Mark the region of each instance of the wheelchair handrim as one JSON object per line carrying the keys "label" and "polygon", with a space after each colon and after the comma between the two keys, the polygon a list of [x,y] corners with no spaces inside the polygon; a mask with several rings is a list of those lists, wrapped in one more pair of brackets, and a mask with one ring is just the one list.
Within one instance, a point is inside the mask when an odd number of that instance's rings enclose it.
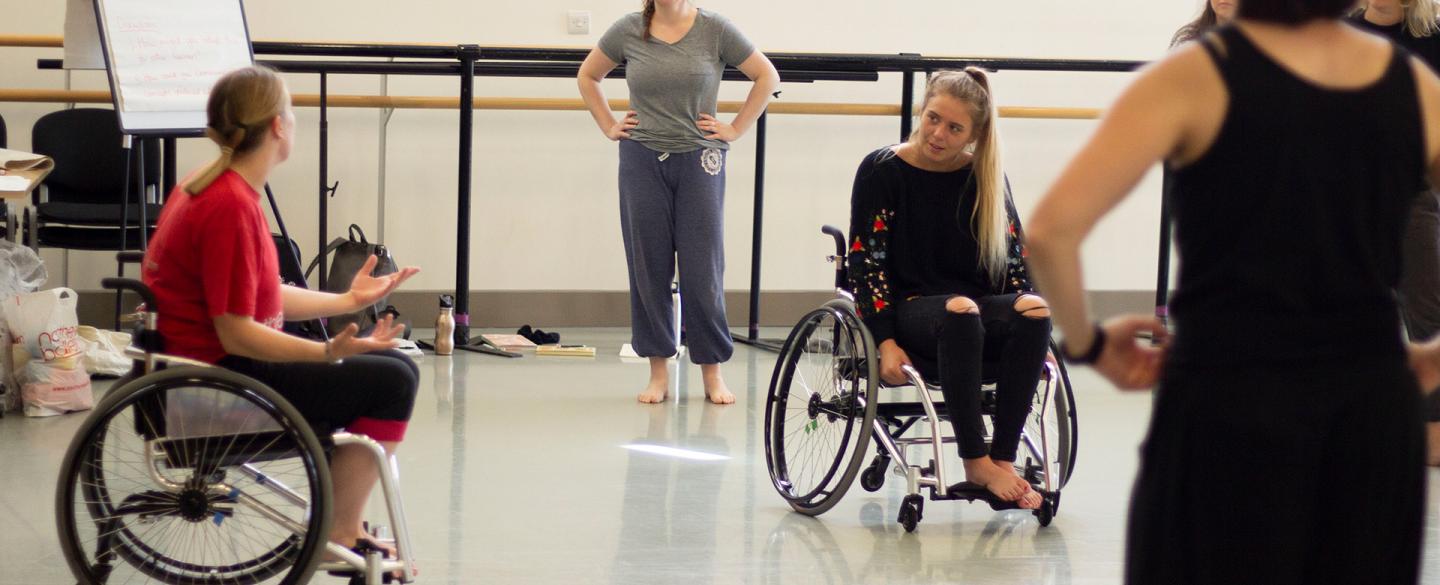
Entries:
{"label": "wheelchair handrim", "polygon": [[[300,415],[277,395],[250,379],[222,370],[179,368],[140,378],[110,391],[73,439],[62,468],[57,499],[57,517],[61,526],[62,548],[74,574],[84,583],[102,582],[113,568],[117,556],[138,572],[160,582],[186,585],[204,583],[252,583],[267,580],[294,566],[296,559],[308,549],[311,559],[317,558],[328,528],[328,504],[315,495],[328,493],[328,473],[318,443],[308,429],[294,425]],[[172,558],[146,543],[146,535],[123,524],[132,513],[116,514],[117,507],[102,470],[91,462],[102,462],[105,440],[115,433],[126,412],[141,417],[141,402],[171,389],[197,388],[235,393],[272,416],[297,443],[297,451],[310,497],[304,516],[310,529],[302,540],[292,535],[253,558],[227,564],[203,565]],[[76,487],[85,494],[84,507],[91,517],[82,521],[96,524],[97,534],[88,544],[102,548],[91,558],[78,530]],[[282,583],[302,582],[310,567],[290,573]],[[314,530],[317,513],[324,530]],[[220,526],[221,518],[216,515],[215,526]]]}
{"label": "wheelchair handrim", "polygon": [[[822,513],[834,505],[853,482],[868,448],[871,421],[874,417],[873,342],[850,310],[833,300],[824,307],[811,312],[799,321],[786,341],[772,378],[767,400],[765,431],[767,466],[776,491],[798,511],[812,515]],[[796,370],[810,339],[827,319],[833,320],[832,360],[842,338],[850,348],[851,359],[863,363],[864,367],[852,365],[853,371],[848,380],[851,389],[844,391],[837,385],[834,402],[843,404],[849,394],[848,408],[830,412],[839,414],[831,422],[844,418],[844,429],[835,445],[835,457],[813,487],[799,494],[786,458],[785,433],[790,416],[776,411],[782,401],[788,406]],[[819,425],[814,418],[808,418],[801,425]]]}

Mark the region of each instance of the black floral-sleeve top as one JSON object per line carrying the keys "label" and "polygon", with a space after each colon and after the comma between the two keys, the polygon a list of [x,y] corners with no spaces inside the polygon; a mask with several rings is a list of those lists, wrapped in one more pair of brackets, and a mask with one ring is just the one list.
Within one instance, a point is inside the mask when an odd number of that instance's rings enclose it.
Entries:
{"label": "black floral-sleeve top", "polygon": [[[852,193],[847,275],[860,315],[872,333],[877,344],[895,336],[893,307],[896,301],[926,294],[1004,294],[1034,291],[1025,263],[1026,252],[1023,242],[1023,231],[1006,182],[1005,204],[1009,222],[1007,271],[1003,282],[997,284],[986,278],[977,279],[955,274],[931,283],[939,253],[910,254],[924,258],[892,258],[892,239],[897,230],[935,229],[931,218],[913,216],[925,214],[925,207],[915,203],[925,196],[914,191],[927,188],[915,179],[917,171],[925,178],[939,175],[910,167],[885,147],[866,157],[857,172]],[[977,280],[985,281],[960,290],[951,280],[973,283]],[[950,195],[952,205],[965,204],[954,202],[958,195]],[[973,207],[973,189],[967,203]],[[912,212],[909,217],[902,210]]]}

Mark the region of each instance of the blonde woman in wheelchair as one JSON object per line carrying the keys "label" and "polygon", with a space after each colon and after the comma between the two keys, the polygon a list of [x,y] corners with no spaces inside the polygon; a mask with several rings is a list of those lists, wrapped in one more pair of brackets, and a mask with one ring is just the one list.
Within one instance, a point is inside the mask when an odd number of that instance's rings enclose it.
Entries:
{"label": "blonde woman in wheelchair", "polygon": [[[265,383],[289,401],[321,436],[340,429],[376,440],[391,454],[403,438],[418,384],[418,367],[395,349],[398,327],[386,316],[368,337],[357,337],[355,324],[325,343],[290,336],[279,329],[286,320],[307,320],[350,312],[378,301],[419,270],[410,267],[388,276],[369,277],[375,258],[360,271],[347,294],[320,293],[280,284],[277,255],[259,198],[273,169],[288,158],[294,141],[295,120],[287,87],[275,71],[253,66],[228,73],[217,82],[209,99],[207,135],[222,148],[219,159],[190,177],[169,198],[143,263],[143,280],[157,298],[160,331],[168,353],[225,367]],[[329,461],[333,480],[333,520],[329,540],[360,551],[381,549],[393,556],[389,546],[372,541],[364,530],[361,515],[379,472],[373,455],[358,444],[337,445]]]}
{"label": "blonde woman in wheelchair", "polygon": [[[1048,305],[1033,290],[1025,269],[1020,227],[1000,160],[995,106],[986,74],[978,68],[934,73],[928,82],[917,128],[906,143],[884,147],[867,156],[858,169],[852,199],[848,279],[858,310],[879,349],[881,379],[892,386],[907,383],[902,367],[910,364],[932,380],[938,376],[968,481],[1021,508],[1037,509],[1044,499],[1014,469],[1019,442],[1048,351],[1050,324]],[[982,366],[995,365],[997,408],[991,443],[986,444],[981,401]]]}

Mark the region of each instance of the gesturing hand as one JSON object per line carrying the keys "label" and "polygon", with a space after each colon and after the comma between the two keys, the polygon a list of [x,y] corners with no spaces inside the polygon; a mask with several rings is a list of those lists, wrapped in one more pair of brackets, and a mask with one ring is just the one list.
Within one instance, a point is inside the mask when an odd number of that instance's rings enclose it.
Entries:
{"label": "gesturing hand", "polygon": [[1152,316],[1128,315],[1111,319],[1102,324],[1107,342],[1093,368],[1122,390],[1143,390],[1152,388],[1158,381],[1161,373],[1167,348],[1165,344],[1156,347],[1146,340],[1137,339],[1137,334],[1147,331],[1158,338],[1164,338],[1165,326]]}
{"label": "gesturing hand", "polygon": [[731,124],[720,121],[713,117],[707,114],[701,114],[697,126],[700,130],[708,134],[704,137],[707,139],[719,140],[727,143],[736,141],[740,136],[740,132],[735,129]]}
{"label": "gesturing hand", "polygon": [[392,292],[406,280],[419,272],[417,267],[407,267],[391,274],[373,277],[372,273],[379,260],[375,255],[371,255],[355,276],[347,293],[351,297],[353,305],[356,309],[372,305]]}
{"label": "gesturing hand", "polygon": [[605,131],[605,135],[613,141],[630,138],[630,131],[637,127],[639,122],[638,117],[638,113],[634,111],[628,111],[626,115],[622,120],[617,122],[609,129]]}
{"label": "gesturing hand", "polygon": [[356,355],[398,347],[399,342],[394,338],[403,331],[404,327],[395,325],[391,315],[387,314],[378,321],[369,336],[357,338],[358,326],[352,323],[332,338],[329,343],[330,347],[329,358],[337,360]]}

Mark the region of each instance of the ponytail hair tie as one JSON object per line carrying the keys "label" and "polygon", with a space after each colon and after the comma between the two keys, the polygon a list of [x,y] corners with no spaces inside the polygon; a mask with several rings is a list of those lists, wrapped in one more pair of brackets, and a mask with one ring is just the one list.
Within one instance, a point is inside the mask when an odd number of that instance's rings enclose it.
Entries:
{"label": "ponytail hair tie", "polygon": [[206,167],[204,171],[184,186],[184,190],[192,195],[198,195],[207,188],[227,170],[232,163],[235,150],[243,141],[246,133],[243,127],[237,128],[234,132],[234,137],[228,140],[223,137],[219,131],[212,127],[206,127],[205,135],[220,146],[220,155]]}

